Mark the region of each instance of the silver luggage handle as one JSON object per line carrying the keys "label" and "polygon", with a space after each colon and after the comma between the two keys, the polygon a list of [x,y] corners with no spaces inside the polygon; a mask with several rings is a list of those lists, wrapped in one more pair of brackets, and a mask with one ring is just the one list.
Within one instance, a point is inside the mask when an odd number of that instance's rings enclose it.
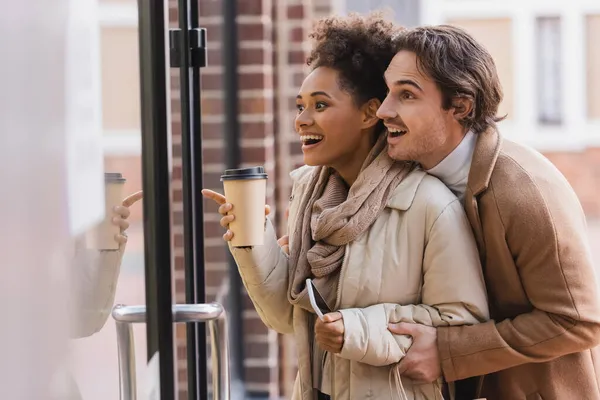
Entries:
{"label": "silver luggage handle", "polygon": [[[225,309],[219,303],[210,303],[208,304],[185,304],[173,305],[173,323],[207,322],[209,327],[211,348],[213,399],[218,400],[230,400],[230,381],[229,370],[228,337]],[[112,316],[116,323],[118,347],[120,390],[120,400],[136,400],[137,395],[136,390],[135,351],[133,333],[131,323],[146,323],[146,306],[133,306],[117,305],[113,308]]]}

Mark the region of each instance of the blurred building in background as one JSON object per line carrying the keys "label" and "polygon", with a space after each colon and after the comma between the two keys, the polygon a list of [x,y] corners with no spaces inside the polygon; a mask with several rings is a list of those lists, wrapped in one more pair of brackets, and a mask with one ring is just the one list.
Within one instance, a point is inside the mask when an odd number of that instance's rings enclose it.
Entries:
{"label": "blurred building in background", "polygon": [[[276,206],[275,216],[282,235],[285,224],[282,217],[291,190],[288,172],[302,163],[301,147],[293,130],[296,93],[306,73],[307,36],[314,18],[353,11],[364,12],[384,7],[393,9],[397,22],[407,26],[448,23],[464,27],[486,46],[495,58],[505,94],[500,112],[508,117],[499,127],[506,137],[530,145],[539,150],[558,166],[576,190],[592,226],[600,219],[600,42],[600,3],[596,0],[530,0],[524,1],[458,0],[239,0],[238,4],[240,113],[242,161],[245,166],[264,165],[269,173],[268,203]],[[100,0],[100,11],[103,128],[106,171],[121,171],[127,179],[127,193],[141,189],[140,104],[137,23],[137,4],[135,0]],[[208,67],[202,69],[202,99],[205,187],[221,191],[220,175],[224,167],[223,115],[224,111],[221,44],[222,4],[221,0],[200,0],[200,26],[208,29]],[[244,296],[243,329],[246,389],[255,398],[275,398],[289,393],[295,373],[293,345],[263,325],[249,300]],[[182,229],[181,156],[178,89],[178,70],[171,70],[171,97],[173,148],[172,192],[174,205],[173,231],[176,301],[184,302]],[[215,206],[206,202],[206,281],[209,300],[227,291],[227,258]],[[132,208],[130,239],[126,257],[132,276],[142,269],[141,206]],[[180,399],[185,399],[185,327],[177,326]],[[130,301],[127,277],[125,273],[118,292]],[[170,0],[170,20],[173,28],[177,24],[176,2]],[[136,285],[143,289],[143,277]]]}
{"label": "blurred building in background", "polygon": [[600,218],[600,97],[598,93],[600,86],[600,2],[587,0],[561,1],[453,1],[432,0],[422,3],[422,24],[450,23],[467,29],[489,49],[495,59],[505,94],[499,113],[509,116],[501,125],[502,133],[508,138],[528,144],[542,152],[563,172],[578,194],[589,218]]}

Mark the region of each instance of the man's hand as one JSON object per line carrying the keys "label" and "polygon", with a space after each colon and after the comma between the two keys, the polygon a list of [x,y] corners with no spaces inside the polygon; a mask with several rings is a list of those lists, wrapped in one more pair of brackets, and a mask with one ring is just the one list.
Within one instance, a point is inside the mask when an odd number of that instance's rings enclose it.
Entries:
{"label": "man's hand", "polygon": [[410,335],[413,339],[413,343],[405,356],[400,362],[398,366],[398,372],[402,375],[421,383],[430,383],[436,381],[442,374],[437,346],[437,332],[436,328],[418,324],[401,323],[389,324],[388,328],[390,332],[399,335]]}
{"label": "man's hand", "polygon": [[322,321],[318,317],[315,327],[315,338],[317,342],[322,349],[331,353],[340,353],[343,345],[345,328],[341,312],[334,312],[324,315],[324,320]]}

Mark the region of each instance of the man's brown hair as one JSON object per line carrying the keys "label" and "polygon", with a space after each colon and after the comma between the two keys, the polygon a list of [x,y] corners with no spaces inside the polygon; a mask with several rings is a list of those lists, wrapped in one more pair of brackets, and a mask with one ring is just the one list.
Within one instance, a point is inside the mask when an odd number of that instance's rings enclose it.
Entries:
{"label": "man's brown hair", "polygon": [[414,27],[401,33],[395,39],[395,43],[397,52],[404,50],[410,51],[416,54],[418,62],[417,66],[422,74],[426,75],[436,83],[442,92],[442,107],[447,110],[451,108],[453,99],[459,97],[471,99],[473,105],[471,113],[460,122],[467,128],[479,134],[505,117],[497,117],[498,107],[503,98],[503,94],[493,58],[486,49],[465,31],[457,27],[448,25]]}

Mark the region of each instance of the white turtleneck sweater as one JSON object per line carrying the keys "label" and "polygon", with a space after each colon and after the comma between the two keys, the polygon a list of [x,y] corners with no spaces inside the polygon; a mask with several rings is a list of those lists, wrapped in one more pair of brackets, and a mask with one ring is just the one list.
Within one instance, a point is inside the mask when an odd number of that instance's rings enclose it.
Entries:
{"label": "white turtleneck sweater", "polygon": [[477,136],[470,130],[465,136],[461,142],[453,151],[434,167],[425,171],[438,178],[463,202],[468,179],[472,158],[474,152]]}

